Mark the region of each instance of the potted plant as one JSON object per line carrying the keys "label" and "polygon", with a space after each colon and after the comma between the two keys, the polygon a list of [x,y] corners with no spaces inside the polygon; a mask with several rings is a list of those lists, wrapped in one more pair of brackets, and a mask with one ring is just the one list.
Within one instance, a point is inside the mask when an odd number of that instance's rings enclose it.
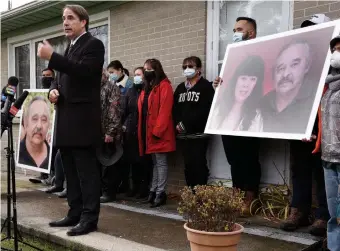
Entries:
{"label": "potted plant", "polygon": [[178,211],[183,216],[186,221],[184,227],[187,233],[187,237],[190,243],[191,251],[232,251],[237,250],[237,245],[244,230],[243,226],[235,222],[237,217],[240,215],[243,204],[244,193],[239,190],[225,187],[222,184],[217,186],[197,186],[193,189],[186,187],[181,191],[181,200],[179,204]]}

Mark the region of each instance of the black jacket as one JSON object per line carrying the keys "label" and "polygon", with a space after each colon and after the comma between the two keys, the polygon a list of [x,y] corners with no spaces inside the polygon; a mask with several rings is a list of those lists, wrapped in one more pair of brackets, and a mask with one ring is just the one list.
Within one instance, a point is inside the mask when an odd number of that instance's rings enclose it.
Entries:
{"label": "black jacket", "polygon": [[175,126],[182,122],[183,127],[185,128],[186,134],[192,134],[203,133],[205,128],[208,117],[213,99],[214,95],[214,90],[211,82],[202,77],[193,87],[188,90],[187,89],[184,82],[178,85],[174,94],[174,99],[173,114]]}
{"label": "black jacket", "polygon": [[134,85],[130,88],[129,88],[124,96],[123,106],[124,108],[122,120],[123,120],[123,125],[126,129],[124,135],[124,154],[131,163],[135,163],[139,160],[138,135],[137,130],[138,132],[138,99],[142,89]]}
{"label": "black jacket", "polygon": [[56,79],[51,85],[50,90],[58,89],[60,95],[56,107],[56,116],[54,142],[57,147],[81,147],[94,145],[101,142],[101,118],[100,91],[102,71],[105,49],[102,42],[88,32],[82,35],[68,53],[69,47],[66,50],[64,56],[58,54],[54,52],[47,66],[59,72]]}

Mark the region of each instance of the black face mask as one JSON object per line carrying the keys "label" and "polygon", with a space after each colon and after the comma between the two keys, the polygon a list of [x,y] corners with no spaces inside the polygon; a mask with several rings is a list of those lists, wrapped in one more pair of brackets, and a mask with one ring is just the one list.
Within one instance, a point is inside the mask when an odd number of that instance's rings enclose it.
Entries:
{"label": "black face mask", "polygon": [[155,79],[156,75],[154,70],[152,71],[145,71],[144,74],[144,78],[147,82],[151,83],[150,82]]}
{"label": "black face mask", "polygon": [[53,77],[42,77],[42,85],[44,89],[49,89],[51,85],[51,84],[54,79]]}

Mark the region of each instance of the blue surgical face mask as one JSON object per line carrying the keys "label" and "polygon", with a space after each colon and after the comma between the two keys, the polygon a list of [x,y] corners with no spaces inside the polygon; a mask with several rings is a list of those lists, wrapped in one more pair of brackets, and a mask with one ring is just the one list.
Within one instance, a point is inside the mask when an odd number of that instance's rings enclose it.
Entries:
{"label": "blue surgical face mask", "polygon": [[139,85],[143,83],[141,82],[143,81],[141,76],[134,76],[134,83],[135,85]]}
{"label": "blue surgical face mask", "polygon": [[234,43],[237,42],[243,41],[243,35],[245,35],[241,32],[235,32],[233,35],[233,41]]}
{"label": "blue surgical face mask", "polygon": [[110,73],[109,76],[109,80],[114,82],[118,80],[119,76],[115,73]]}
{"label": "blue surgical face mask", "polygon": [[186,78],[190,79],[194,77],[196,74],[196,70],[193,68],[188,68],[188,67],[183,71],[183,74]]}

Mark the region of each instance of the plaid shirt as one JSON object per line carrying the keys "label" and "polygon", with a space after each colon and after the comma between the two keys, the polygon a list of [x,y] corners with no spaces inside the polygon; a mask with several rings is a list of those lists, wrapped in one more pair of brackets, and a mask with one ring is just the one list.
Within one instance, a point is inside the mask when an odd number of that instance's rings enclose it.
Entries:
{"label": "plaid shirt", "polygon": [[101,104],[102,114],[101,118],[102,130],[103,135],[108,135],[114,138],[114,140],[121,140],[122,131],[121,118],[121,95],[119,87],[106,79],[105,81],[101,83]]}

